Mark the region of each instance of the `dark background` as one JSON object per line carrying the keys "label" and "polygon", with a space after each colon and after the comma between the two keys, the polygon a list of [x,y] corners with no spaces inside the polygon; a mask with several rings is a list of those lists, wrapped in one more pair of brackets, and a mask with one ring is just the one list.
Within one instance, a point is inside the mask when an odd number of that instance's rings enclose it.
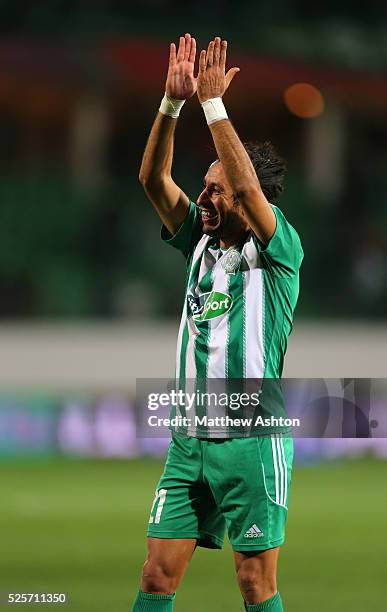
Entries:
{"label": "dark background", "polygon": [[[202,47],[217,33],[229,40],[229,64],[242,68],[225,97],[226,108],[243,140],[272,140],[288,162],[289,170],[284,195],[278,203],[301,234],[305,252],[298,316],[314,318],[385,318],[387,297],[386,186],[387,28],[382,3],[327,2],[323,5],[300,1],[267,3],[216,1],[189,5],[168,1],[36,1],[26,2],[0,2],[0,316],[4,318],[99,318],[174,317],[179,314],[185,264],[159,242],[159,223],[138,182],[137,175],[147,134],[163,94],[169,43],[188,29]],[[196,98],[184,107],[177,131],[174,177],[193,200],[199,194],[203,176],[214,155],[211,139]],[[284,90],[299,81],[318,87],[326,105],[318,118],[302,119],[291,113],[284,102]]]}

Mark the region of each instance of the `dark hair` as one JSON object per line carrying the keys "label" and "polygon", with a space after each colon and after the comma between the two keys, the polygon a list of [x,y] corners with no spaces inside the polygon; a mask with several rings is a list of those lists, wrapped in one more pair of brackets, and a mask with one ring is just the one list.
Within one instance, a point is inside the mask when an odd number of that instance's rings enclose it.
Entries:
{"label": "dark hair", "polygon": [[269,140],[262,143],[247,142],[243,144],[251,160],[255,170],[263,192],[269,202],[277,199],[283,191],[283,182],[287,169],[286,161],[280,157],[272,143]]}

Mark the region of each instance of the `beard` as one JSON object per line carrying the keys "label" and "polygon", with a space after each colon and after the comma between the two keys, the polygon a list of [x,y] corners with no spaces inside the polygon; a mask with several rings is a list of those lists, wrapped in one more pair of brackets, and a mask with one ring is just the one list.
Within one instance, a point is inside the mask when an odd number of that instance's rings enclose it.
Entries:
{"label": "beard", "polygon": [[238,216],[230,212],[223,216],[218,215],[218,223],[212,226],[212,225],[208,223],[203,221],[203,233],[210,236],[214,238],[226,240],[232,238],[242,230],[239,214]]}
{"label": "beard", "polygon": [[221,227],[221,226],[214,228],[209,227],[205,224],[204,226],[203,224],[203,233],[211,237],[218,238],[223,238],[222,234],[223,234]]}

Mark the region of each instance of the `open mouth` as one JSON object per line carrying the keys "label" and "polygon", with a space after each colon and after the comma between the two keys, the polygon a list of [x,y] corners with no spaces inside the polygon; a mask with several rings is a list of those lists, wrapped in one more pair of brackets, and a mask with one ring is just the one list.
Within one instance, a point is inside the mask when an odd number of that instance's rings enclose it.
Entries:
{"label": "open mouth", "polygon": [[218,215],[216,212],[205,209],[202,208],[201,213],[202,218],[203,222],[210,222],[216,219],[217,219]]}

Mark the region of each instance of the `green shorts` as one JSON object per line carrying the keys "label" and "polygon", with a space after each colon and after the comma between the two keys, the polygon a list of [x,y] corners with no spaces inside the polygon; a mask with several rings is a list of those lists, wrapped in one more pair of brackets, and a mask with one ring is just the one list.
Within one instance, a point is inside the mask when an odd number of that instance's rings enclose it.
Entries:
{"label": "green shorts", "polygon": [[264,550],[283,545],[293,460],[293,442],[292,437],[280,434],[262,437],[207,440],[181,436],[174,434],[169,449],[165,468],[157,487],[149,521],[148,536],[159,538],[193,538],[198,540],[198,545],[210,548],[222,548],[226,528],[234,551]]}

